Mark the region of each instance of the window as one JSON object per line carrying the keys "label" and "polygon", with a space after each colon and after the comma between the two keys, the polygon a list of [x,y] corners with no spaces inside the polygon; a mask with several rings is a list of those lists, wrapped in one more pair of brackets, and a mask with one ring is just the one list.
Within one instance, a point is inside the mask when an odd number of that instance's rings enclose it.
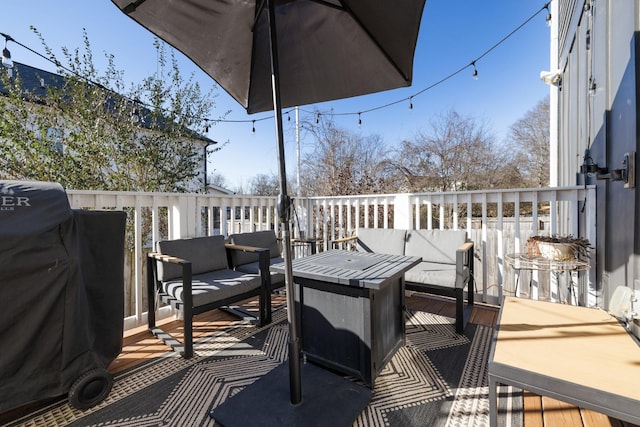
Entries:
{"label": "window", "polygon": [[64,154],[65,150],[65,146],[63,142],[63,130],[59,128],[52,127],[47,129],[46,139],[54,145],[54,149],[60,153],[60,154]]}

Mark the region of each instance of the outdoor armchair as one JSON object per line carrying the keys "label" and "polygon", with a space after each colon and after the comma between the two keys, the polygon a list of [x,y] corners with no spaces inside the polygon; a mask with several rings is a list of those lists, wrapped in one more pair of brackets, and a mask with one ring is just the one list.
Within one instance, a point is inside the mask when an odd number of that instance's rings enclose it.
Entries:
{"label": "outdoor armchair", "polygon": [[[457,333],[462,333],[466,327],[474,302],[474,243],[468,240],[464,230],[390,229],[359,228],[356,235],[331,241],[331,248],[342,248],[360,251],[412,256],[421,256],[422,262],[405,273],[405,289],[413,291],[424,292],[454,298],[456,302],[455,325]],[[465,287],[467,291],[467,303],[465,308],[464,299]]]}
{"label": "outdoor armchair", "polygon": [[[180,348],[179,342],[156,326],[155,317],[156,302],[163,302],[183,311],[184,331],[184,350],[180,353],[186,358],[193,356],[193,316],[211,310],[224,307],[255,296],[259,296],[259,322],[261,326],[271,322],[271,298],[267,287],[268,279],[264,276],[269,272],[261,269],[259,274],[247,273],[230,269],[228,261],[231,253],[239,249],[225,246],[224,236],[209,236],[194,238],[162,241],[157,243],[157,252],[148,254],[147,273],[147,284],[149,301],[148,324],[149,330],[176,350]],[[265,261],[269,251],[264,249],[254,249],[255,253]]]}

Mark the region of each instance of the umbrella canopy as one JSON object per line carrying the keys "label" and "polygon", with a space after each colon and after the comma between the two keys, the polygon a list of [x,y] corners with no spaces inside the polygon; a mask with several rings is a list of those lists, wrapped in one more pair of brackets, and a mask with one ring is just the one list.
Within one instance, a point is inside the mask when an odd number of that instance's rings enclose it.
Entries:
{"label": "umbrella canopy", "polygon": [[302,402],[300,372],[300,346],[297,329],[290,247],[290,200],[287,191],[282,124],[282,108],[367,94],[410,85],[412,80],[413,58],[425,0],[112,0],[124,13],[183,53],[209,75],[250,113],[273,110],[275,115],[280,185],[279,213],[282,226],[289,327],[289,362],[291,402],[296,405]]}
{"label": "umbrella canopy", "polygon": [[[275,6],[279,60],[279,76],[282,83],[280,94],[283,108],[361,95],[411,85],[414,51],[425,0],[275,0]],[[263,0],[112,0],[115,4],[132,18],[191,59],[223,88],[250,113],[273,110],[269,27],[267,14],[261,10]]]}

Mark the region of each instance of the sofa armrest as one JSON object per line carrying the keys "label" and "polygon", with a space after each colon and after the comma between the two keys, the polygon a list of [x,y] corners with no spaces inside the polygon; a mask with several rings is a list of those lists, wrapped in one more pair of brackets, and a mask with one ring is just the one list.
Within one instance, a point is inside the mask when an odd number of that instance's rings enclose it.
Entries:
{"label": "sofa armrest", "polygon": [[254,253],[258,254],[258,259],[262,270],[263,264],[269,265],[270,254],[270,250],[268,248],[264,248],[251,246],[234,244],[230,243],[226,243],[225,246],[227,250],[229,265],[232,269],[237,266],[233,264],[231,254],[232,251],[237,251],[249,253]]}
{"label": "sofa armrest", "polygon": [[235,269],[236,265],[232,263],[231,251],[238,251],[258,254],[259,269],[262,285],[264,292],[268,292],[270,281],[270,250],[267,248],[255,247],[251,246],[226,243],[225,246],[227,250],[228,258],[230,267]]}
{"label": "sofa armrest", "polygon": [[264,270],[268,276],[269,272],[270,249],[266,248],[257,247],[227,243],[225,245],[228,254],[229,264],[231,268],[235,268],[236,266],[232,264],[230,255],[231,251],[238,251],[250,253],[254,253],[258,254],[258,257],[261,274]]}
{"label": "sofa armrest", "polygon": [[[193,307],[192,288],[192,265],[191,261],[168,255],[152,252],[147,255],[149,261],[147,266],[148,272],[148,281],[147,285],[149,294],[156,291],[158,285],[157,264],[158,262],[170,264],[179,264],[182,268],[183,300],[184,306]],[[153,301],[153,299],[149,298],[149,302]],[[149,307],[149,313],[153,308]]]}
{"label": "sofa armrest", "polygon": [[[297,247],[309,247],[309,254],[315,254],[317,251],[317,243],[318,239],[311,238],[307,239],[297,238],[291,238],[291,244],[292,248]],[[282,249],[283,243],[283,238],[279,237],[278,236],[277,241]]]}
{"label": "sofa armrest", "polygon": [[[463,288],[465,284],[464,282],[468,280],[472,285],[473,281],[473,264],[474,260],[473,256],[474,244],[472,241],[467,241],[460,246],[456,251],[456,288]],[[464,274],[464,268],[467,267],[469,272],[468,276]],[[470,286],[469,292],[473,291]]]}
{"label": "sofa armrest", "polygon": [[291,241],[292,246],[305,246],[309,247],[310,253],[311,254],[315,254],[317,251],[317,240],[315,239],[306,239],[292,238]]}
{"label": "sofa armrest", "polygon": [[328,243],[331,249],[336,249],[343,244],[350,244],[354,245],[357,240],[357,236],[353,235],[355,236],[346,237],[338,239],[332,240]]}
{"label": "sofa armrest", "polygon": [[236,250],[244,252],[255,253],[259,253],[264,251],[269,252],[269,249],[265,248],[251,246],[228,243],[225,243],[225,247],[229,250]]}

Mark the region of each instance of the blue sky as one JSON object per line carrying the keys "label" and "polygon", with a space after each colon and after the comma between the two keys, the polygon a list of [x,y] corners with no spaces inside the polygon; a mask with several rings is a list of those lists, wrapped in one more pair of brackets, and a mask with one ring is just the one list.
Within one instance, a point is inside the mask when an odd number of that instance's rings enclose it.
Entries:
{"label": "blue sky", "polygon": [[[501,142],[506,135],[509,127],[549,93],[549,88],[539,78],[540,71],[549,70],[549,29],[545,23],[546,10],[476,62],[478,80],[472,79],[472,67],[413,98],[413,110],[409,110],[408,101],[362,115],[362,125],[358,126],[358,115],[337,116],[335,123],[353,132],[364,135],[379,134],[390,148],[422,131],[428,131],[430,119],[451,109],[485,124]],[[547,1],[540,0],[427,0],[415,55],[413,85],[409,87],[350,99],[301,107],[301,116],[316,109],[338,113],[357,113],[404,99],[434,84],[479,57],[541,9]],[[136,82],[156,71],[156,50],[153,46],[153,35],[120,12],[109,0],[28,0],[4,2],[0,31],[32,49],[44,53],[41,43],[28,27],[33,26],[39,30],[48,44],[60,58],[62,46],[72,49],[83,47],[82,32],[86,29],[99,68],[105,52],[114,55],[117,68],[123,70],[127,81]],[[209,168],[224,176],[229,188],[247,187],[255,174],[277,174],[278,170],[274,127],[268,113],[250,115],[220,88],[212,118],[230,109],[228,120],[247,121],[243,123],[220,123],[210,128],[209,138],[219,141],[230,141],[223,149],[212,156]],[[54,72],[54,66],[14,43],[8,43],[13,60]],[[294,120],[292,113],[290,122],[285,120],[285,136],[287,171],[293,177],[296,169]],[[213,81],[189,60],[178,53],[181,70],[185,76],[193,72],[206,90],[213,85]],[[311,151],[313,140],[305,136],[301,142],[302,153]],[[256,132],[252,134],[252,120],[256,120]]]}

